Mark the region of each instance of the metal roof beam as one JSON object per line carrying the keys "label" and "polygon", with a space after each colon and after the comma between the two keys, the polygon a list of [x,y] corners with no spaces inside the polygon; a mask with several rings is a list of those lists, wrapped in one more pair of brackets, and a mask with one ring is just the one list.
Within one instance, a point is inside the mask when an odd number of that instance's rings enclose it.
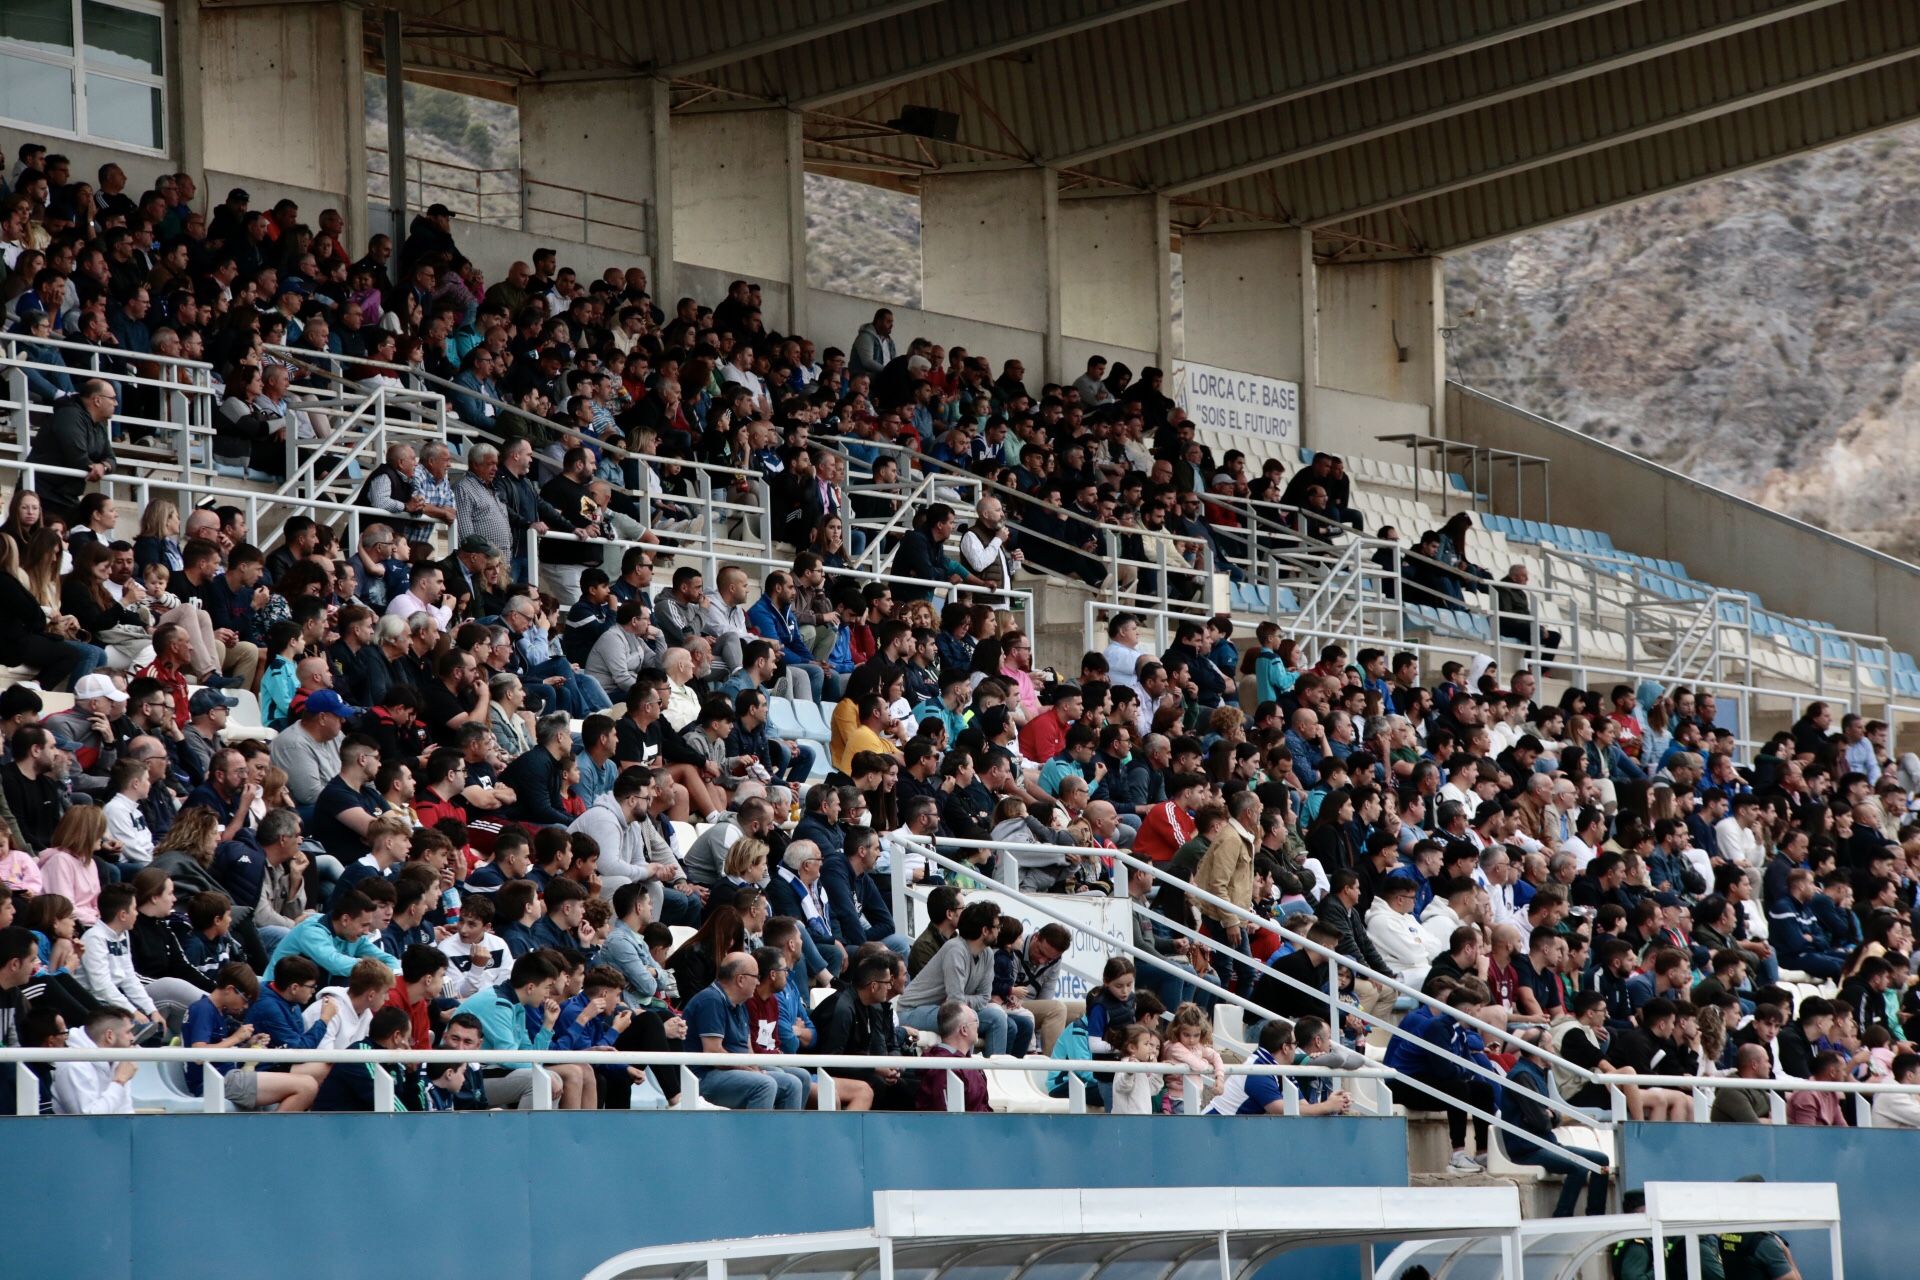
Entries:
{"label": "metal roof beam", "polygon": [[[1056,167],[1077,167],[1107,156],[1156,143],[1304,97],[1362,83],[1392,71],[1423,66],[1636,4],[1638,0],[1517,0],[1505,5],[1437,5],[1421,0],[1394,0],[1389,4],[1328,4],[1315,0],[1251,14],[1236,2],[1233,12],[1220,14],[1221,31],[1275,30],[1274,49],[1239,49],[1229,55],[1248,60],[1234,72],[1249,81],[1246,93],[1195,111],[1186,99],[1159,94],[1160,118],[1139,122],[1117,110],[1096,114],[1087,123],[1113,132],[1078,142],[1041,162]],[[1312,56],[1291,57],[1287,45]],[[1266,7],[1272,0],[1250,0]],[[1196,25],[1207,25],[1196,11]]]}
{"label": "metal roof beam", "polygon": [[1768,165],[1920,119],[1920,57],[1909,57],[1850,77],[1827,81],[1789,96],[1774,98],[1737,112],[1709,117],[1674,130],[1376,213],[1316,233],[1360,237],[1395,235],[1413,238],[1425,253],[1454,253],[1678,190],[1708,180]]}
{"label": "metal roof beam", "polygon": [[1841,3],[1846,0],[1664,0],[1660,4],[1613,11],[1543,31],[1438,64],[1426,63],[1185,134],[1091,166],[1100,175],[1150,185],[1177,196],[1583,79]]}
{"label": "metal roof beam", "polygon": [[[1920,7],[1907,0],[1856,0],[1852,3],[1527,97],[1324,156],[1221,188],[1231,202],[1266,207],[1256,194],[1284,203],[1296,222],[1315,227],[1339,223],[1579,157],[1802,92],[1920,54]],[[1248,199],[1231,199],[1244,186]]]}
{"label": "metal roof beam", "polygon": [[[789,15],[784,25],[779,20],[761,24],[766,30],[759,38],[745,41],[727,38],[713,40],[712,47],[697,51],[690,48],[675,53],[672,60],[656,66],[656,74],[668,77],[692,76],[729,64],[775,54],[800,43],[836,37],[853,28],[899,17],[940,2],[936,0],[839,0],[838,4],[817,0],[815,7],[824,10],[839,9],[837,16],[822,16],[807,24],[793,19],[789,0],[767,0],[758,7],[772,12],[776,19],[782,11]],[[727,10],[727,20],[693,25],[689,29],[706,31],[717,37],[729,37],[734,10],[740,7],[741,0],[734,0]],[[711,15],[712,10],[702,1],[701,7]]]}
{"label": "metal roof beam", "polygon": [[1079,33],[1181,3],[1186,0],[945,0],[940,4],[862,26],[854,35],[807,41],[777,55],[726,63],[709,74],[714,83],[751,92],[769,92],[795,109],[812,110]]}

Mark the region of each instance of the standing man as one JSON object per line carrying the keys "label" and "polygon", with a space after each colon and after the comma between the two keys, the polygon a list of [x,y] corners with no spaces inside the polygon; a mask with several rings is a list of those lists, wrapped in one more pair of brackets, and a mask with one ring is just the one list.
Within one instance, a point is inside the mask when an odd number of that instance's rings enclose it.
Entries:
{"label": "standing man", "polygon": [[75,509],[88,483],[99,480],[115,463],[107,424],[117,409],[117,395],[112,383],[102,378],[92,377],[82,380],[75,395],[58,400],[49,418],[35,432],[27,462],[85,472],[85,477],[45,475],[35,480],[37,489],[46,508],[45,518],[76,526]]}

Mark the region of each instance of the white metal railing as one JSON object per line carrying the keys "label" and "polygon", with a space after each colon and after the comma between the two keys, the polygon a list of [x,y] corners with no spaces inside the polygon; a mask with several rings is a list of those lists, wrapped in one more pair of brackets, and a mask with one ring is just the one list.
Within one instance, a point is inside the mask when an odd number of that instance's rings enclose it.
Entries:
{"label": "white metal railing", "polygon": [[[678,1107],[698,1110],[698,1084],[692,1069],[795,1068],[818,1073],[819,1110],[838,1110],[833,1072],[890,1070],[902,1072],[977,1070],[992,1073],[1065,1073],[1069,1112],[1086,1112],[1085,1086],[1079,1075],[1150,1074],[1181,1081],[1181,1114],[1200,1115],[1204,1072],[1176,1064],[1097,1059],[819,1055],[528,1049],[437,1050],[331,1049],[259,1049],[206,1045],[192,1048],[0,1048],[0,1064],[12,1064],[17,1111],[21,1117],[38,1116],[40,1085],[32,1065],[66,1062],[132,1062],[138,1064],[224,1064],[288,1066],[315,1063],[384,1066],[560,1066],[672,1068],[678,1072]],[[1339,1068],[1247,1062],[1225,1065],[1227,1076],[1280,1078],[1285,1115],[1301,1114],[1300,1080],[1387,1079],[1392,1073],[1374,1067]],[[212,1114],[226,1111],[220,1071],[204,1069],[199,1109]],[[382,1070],[372,1073],[375,1112],[395,1111],[392,1077]],[[543,1071],[534,1073],[533,1109],[553,1109],[551,1078]],[[943,1097],[948,1111],[964,1111],[962,1080],[950,1074]]]}
{"label": "white metal railing", "polygon": [[[1191,970],[1177,967],[1156,953],[1136,946],[1132,940],[1094,930],[1049,905],[1044,895],[1028,894],[1017,887],[1017,873],[1012,884],[1002,882],[996,889],[1032,911],[1107,946],[1110,950],[1156,969],[1266,1021],[1281,1018],[1279,1014]],[[1495,1128],[1554,1149],[1564,1158],[1597,1173],[1600,1167],[1549,1139],[1527,1132],[1495,1113],[1450,1096],[1418,1077],[1391,1071],[1392,1080],[1439,1101],[1442,1107],[1457,1108]],[[901,836],[902,841],[933,865],[953,874],[975,878],[980,869],[960,863],[940,852],[940,847],[967,849],[1025,850],[1058,858],[1059,848],[1006,842]],[[1503,1074],[1423,1039],[1421,1046],[1432,1055],[1452,1062],[1454,1066],[1506,1088],[1518,1088],[1547,1109],[1565,1113],[1586,1124],[1592,1117],[1550,1096],[1531,1092],[1509,1081]],[[1330,969],[1329,1009],[1331,1026],[1340,1027],[1342,1015],[1353,1014],[1395,1036],[1405,1035],[1397,1025],[1366,1013],[1356,1005],[1341,1003]],[[1301,990],[1322,994],[1237,951],[1233,960]],[[1346,960],[1298,935],[1249,914],[1248,919],[1316,952]],[[906,919],[903,876],[893,876],[896,919]],[[1165,874],[1117,850],[1100,850],[1098,855]],[[1184,882],[1176,881],[1193,896],[1217,905],[1232,906]],[[1423,1002],[1433,1002],[1383,974],[1379,979]],[[1450,1015],[1469,1025],[1493,1031],[1490,1025],[1449,1010]],[[1182,928],[1134,904],[1133,911],[1178,929]]]}

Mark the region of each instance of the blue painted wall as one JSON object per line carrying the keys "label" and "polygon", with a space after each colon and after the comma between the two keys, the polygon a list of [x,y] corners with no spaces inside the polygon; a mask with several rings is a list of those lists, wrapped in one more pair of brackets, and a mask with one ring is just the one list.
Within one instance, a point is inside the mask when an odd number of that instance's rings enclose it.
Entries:
{"label": "blue painted wall", "polygon": [[[0,1165],[9,1175],[0,1198],[0,1280],[334,1280],[343,1275],[571,1280],[622,1249],[719,1237],[871,1226],[871,1193],[876,1189],[1099,1186],[1293,1185],[1406,1185],[1405,1128],[1400,1120],[1351,1118],[1215,1119],[1136,1117],[501,1112],[458,1116],[169,1116],[0,1120]],[[1353,1250],[1300,1255],[1285,1267],[1288,1277],[1352,1276]]]}
{"label": "blue painted wall", "polygon": [[[1906,1176],[1920,1147],[1913,1133],[1890,1130],[1823,1129],[1733,1124],[1711,1125],[1643,1123],[1627,1125],[1623,1134],[1626,1187],[1637,1188],[1649,1181],[1682,1180],[1729,1181],[1757,1173],[1772,1181],[1834,1181],[1840,1192],[1845,1272],[1849,1280],[1909,1280],[1917,1274],[1910,1229],[1914,1214],[1911,1178]],[[1830,1280],[1829,1247],[1824,1233],[1788,1238],[1805,1280]]]}

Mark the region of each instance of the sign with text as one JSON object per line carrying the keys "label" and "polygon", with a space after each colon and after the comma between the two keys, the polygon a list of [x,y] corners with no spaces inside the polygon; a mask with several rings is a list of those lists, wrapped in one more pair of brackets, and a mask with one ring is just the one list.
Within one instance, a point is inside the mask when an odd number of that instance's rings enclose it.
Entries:
{"label": "sign with text", "polygon": [[1297,445],[1300,439],[1299,386],[1289,381],[1188,362],[1175,366],[1173,397],[1200,429],[1252,436],[1284,445]]}

